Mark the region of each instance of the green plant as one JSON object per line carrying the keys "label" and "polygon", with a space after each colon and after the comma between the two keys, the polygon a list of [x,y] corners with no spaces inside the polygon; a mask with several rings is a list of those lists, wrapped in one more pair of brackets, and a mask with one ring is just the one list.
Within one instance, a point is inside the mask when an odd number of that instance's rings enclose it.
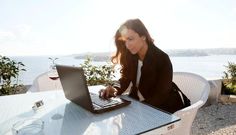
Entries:
{"label": "green plant", "polygon": [[[1,56],[0,54],[0,95],[4,95],[15,94],[19,88],[19,87],[23,86],[18,84],[18,80],[19,72],[22,71],[27,71],[22,67],[26,66],[21,62],[17,62],[5,56]],[[15,78],[15,82],[14,80]]]}
{"label": "green plant", "polygon": [[226,71],[222,72],[224,73],[223,80],[224,78],[223,84],[225,87],[225,93],[230,94],[235,94],[236,96],[236,64],[232,62],[228,62],[228,65],[224,67],[226,67]]}
{"label": "green plant", "polygon": [[101,84],[110,85],[114,82],[112,80],[114,77],[114,67],[111,63],[107,63],[107,65],[97,65],[99,66],[92,65],[92,59],[89,57],[87,57],[84,62],[81,66],[83,69],[84,70],[87,82],[87,83],[89,86],[94,85],[101,85]]}

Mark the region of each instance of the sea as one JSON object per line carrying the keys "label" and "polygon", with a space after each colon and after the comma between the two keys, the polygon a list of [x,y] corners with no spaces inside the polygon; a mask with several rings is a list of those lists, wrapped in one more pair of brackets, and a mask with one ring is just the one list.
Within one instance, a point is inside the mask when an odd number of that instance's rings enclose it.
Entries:
{"label": "sea", "polygon": [[[224,67],[228,65],[228,62],[231,62],[236,63],[236,55],[211,55],[207,56],[197,56],[189,57],[191,56],[185,57],[170,57],[172,64],[174,73],[175,72],[189,72],[198,74],[202,76],[207,79],[216,79],[221,78],[224,76],[223,72],[226,71],[226,67]],[[54,58],[52,59],[59,58],[54,63],[68,65],[80,66],[84,61],[84,59],[77,59],[73,56],[15,56],[10,58],[18,62],[22,62],[25,66],[26,71],[22,71],[19,75],[18,82],[19,83],[27,85],[32,85],[33,82],[36,77],[41,74],[50,70],[50,66],[52,65],[52,61],[48,58]],[[96,65],[100,65],[107,64],[108,60],[107,61],[97,62],[93,61],[92,63]],[[117,73],[117,80],[119,75]]]}

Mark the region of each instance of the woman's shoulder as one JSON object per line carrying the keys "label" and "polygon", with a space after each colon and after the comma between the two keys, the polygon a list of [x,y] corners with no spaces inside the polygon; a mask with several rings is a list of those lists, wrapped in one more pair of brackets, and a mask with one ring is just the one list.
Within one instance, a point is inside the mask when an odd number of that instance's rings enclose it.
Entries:
{"label": "woman's shoulder", "polygon": [[152,54],[156,55],[158,57],[169,57],[168,54],[161,49],[159,48],[154,44],[152,45],[150,45],[150,49],[152,52]]}

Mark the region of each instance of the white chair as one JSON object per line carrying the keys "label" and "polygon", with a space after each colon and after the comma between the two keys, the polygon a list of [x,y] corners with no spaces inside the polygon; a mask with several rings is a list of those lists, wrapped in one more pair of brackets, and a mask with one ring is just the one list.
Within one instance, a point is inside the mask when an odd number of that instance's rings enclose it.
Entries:
{"label": "white chair", "polygon": [[59,78],[58,78],[54,80],[50,79],[49,77],[51,73],[51,71],[49,71],[44,73],[43,73],[38,76],[34,79],[32,87],[28,90],[31,92],[38,92],[42,91],[57,90],[62,89],[61,83]]}
{"label": "white chair", "polygon": [[174,72],[173,76],[173,80],[186,96],[190,99],[191,103],[191,105],[176,112],[173,114],[181,118],[181,122],[180,127],[174,130],[167,134],[174,135],[189,135],[191,134],[191,130],[192,124],[194,120],[198,110],[201,107],[206,103],[210,91],[210,87],[208,81],[202,77],[198,75],[193,73],[181,72]]}

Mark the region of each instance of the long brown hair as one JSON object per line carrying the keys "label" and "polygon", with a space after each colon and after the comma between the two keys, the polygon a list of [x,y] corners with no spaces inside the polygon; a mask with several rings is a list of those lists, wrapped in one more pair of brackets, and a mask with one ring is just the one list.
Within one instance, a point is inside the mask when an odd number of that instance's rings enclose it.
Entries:
{"label": "long brown hair", "polygon": [[118,30],[116,31],[115,36],[115,44],[117,49],[115,54],[111,59],[112,63],[117,64],[119,63],[121,66],[122,67],[121,72],[122,74],[122,70],[124,70],[130,62],[135,55],[132,55],[128,50],[125,45],[125,41],[123,40],[122,39],[121,31],[125,28],[130,29],[134,31],[140,36],[144,36],[146,40],[145,40],[148,45],[153,45],[153,40],[150,35],[148,31],[144,25],[141,21],[140,19],[131,19],[129,20],[128,20],[120,26]]}

